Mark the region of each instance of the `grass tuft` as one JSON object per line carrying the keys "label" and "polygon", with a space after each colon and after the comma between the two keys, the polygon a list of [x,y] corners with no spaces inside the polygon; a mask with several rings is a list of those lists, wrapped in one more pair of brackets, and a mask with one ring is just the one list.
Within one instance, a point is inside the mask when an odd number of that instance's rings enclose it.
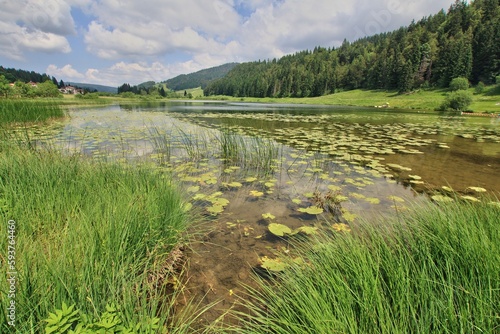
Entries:
{"label": "grass tuft", "polygon": [[[20,332],[42,332],[45,324],[42,320],[64,303],[68,305],[76,304],[81,312],[96,318],[112,304],[121,306],[125,324],[134,324],[145,318],[160,317],[162,329],[169,325],[169,305],[166,301],[168,280],[151,279],[157,277],[166,277],[165,266],[172,267],[168,256],[175,248],[188,224],[183,201],[168,175],[164,177],[146,167],[136,166],[132,168],[116,164],[95,162],[76,156],[64,156],[55,152],[16,149],[10,146],[7,151],[0,152],[0,191],[2,235],[7,236],[7,221],[14,220],[16,225],[16,269],[18,273],[15,299],[16,305],[16,330]],[[4,279],[0,283],[3,305],[7,305],[8,282]],[[5,310],[0,315],[0,332],[7,332],[9,328]],[[0,248],[6,250],[8,238],[0,238]]]}
{"label": "grass tuft", "polygon": [[245,302],[250,309],[251,316],[240,313],[236,315],[242,323],[242,328],[234,328],[234,332],[243,333],[492,333],[500,331],[500,241],[500,230],[498,226],[499,209],[491,205],[474,205],[465,203],[448,205],[444,207],[432,206],[422,208],[398,221],[385,224],[385,228],[366,223],[348,233],[338,233],[333,236],[320,238],[310,246],[299,246],[303,258],[307,265],[292,264],[291,269],[270,281],[260,280],[260,290],[250,290]]}

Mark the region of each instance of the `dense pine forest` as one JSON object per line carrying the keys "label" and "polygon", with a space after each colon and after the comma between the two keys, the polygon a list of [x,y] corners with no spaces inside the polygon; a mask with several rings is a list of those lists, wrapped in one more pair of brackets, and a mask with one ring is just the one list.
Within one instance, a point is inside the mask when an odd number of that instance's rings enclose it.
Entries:
{"label": "dense pine forest", "polygon": [[446,13],[444,10],[394,31],[360,39],[352,43],[345,40],[339,48],[316,47],[312,50],[303,51],[277,59],[244,63],[237,66],[225,77],[209,84],[204,90],[205,95],[223,95],[257,97],[304,97],[319,96],[334,93],[340,90],[361,89],[373,89],[396,90],[402,93],[425,87],[448,87],[452,79],[459,77],[467,78],[472,84],[492,84],[500,73],[500,0],[476,0],[470,3],[457,0]]}

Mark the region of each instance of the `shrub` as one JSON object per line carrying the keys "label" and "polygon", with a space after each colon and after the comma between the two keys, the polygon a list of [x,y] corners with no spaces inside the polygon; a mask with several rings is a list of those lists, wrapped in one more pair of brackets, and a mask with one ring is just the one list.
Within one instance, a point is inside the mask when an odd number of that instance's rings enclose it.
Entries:
{"label": "shrub", "polygon": [[478,94],[480,94],[484,92],[485,90],[485,85],[481,80],[477,85],[475,89],[475,93]]}
{"label": "shrub", "polygon": [[500,75],[499,75],[497,76],[496,77],[496,84],[500,84]]}
{"label": "shrub", "polygon": [[467,78],[461,77],[457,77],[452,80],[449,86],[449,87],[451,91],[466,90],[469,88],[469,82]]}
{"label": "shrub", "polygon": [[470,93],[462,90],[463,91],[456,91],[448,94],[445,100],[439,109],[444,111],[450,109],[458,111],[466,111],[469,106],[472,102],[472,97]]}

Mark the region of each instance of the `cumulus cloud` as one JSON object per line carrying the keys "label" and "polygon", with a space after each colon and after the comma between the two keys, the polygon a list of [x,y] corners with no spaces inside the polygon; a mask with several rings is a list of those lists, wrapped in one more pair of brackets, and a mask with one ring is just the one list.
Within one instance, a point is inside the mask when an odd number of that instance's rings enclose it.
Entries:
{"label": "cumulus cloud", "polygon": [[[188,73],[195,72],[204,68],[204,64],[200,64],[193,60],[189,60],[185,62],[169,65],[165,65],[159,62],[154,62],[150,63],[144,62],[118,62],[108,67],[99,69],[91,68],[81,71],[74,69],[72,65],[68,64],[62,67],[52,64],[47,67],[46,73],[64,81],[78,81],[78,82],[99,84],[116,87],[124,83],[128,83],[135,85],[147,81],[154,81],[158,82],[183,73]],[[210,59],[203,59],[202,59],[210,62]]]}
{"label": "cumulus cloud", "polygon": [[[218,0],[211,1],[193,0],[175,1],[153,0],[26,0],[16,1],[0,0],[2,10],[0,14],[0,56],[21,60],[25,52],[71,52],[71,47],[65,36],[75,33],[75,23],[70,11],[77,7],[89,19],[77,37],[84,43],[89,54],[105,60],[112,60],[116,65],[104,68],[88,65],[89,70],[80,73],[82,79],[91,78],[105,84],[116,84],[118,75],[123,75],[123,81],[138,82],[150,80],[163,80],[181,73],[186,73],[232,61],[238,62],[281,57],[286,54],[319,46],[339,46],[344,37],[351,41],[365,36],[392,30],[448,7],[453,0],[354,0],[347,2],[339,0]],[[166,59],[183,59],[173,64],[165,64]]]}
{"label": "cumulus cloud", "polygon": [[47,67],[46,72],[48,75],[60,78],[64,78],[68,81],[72,81],[84,78],[86,77],[73,68],[72,65],[68,64],[64,66],[61,68],[59,68],[55,65],[52,64]]}
{"label": "cumulus cloud", "polygon": [[70,52],[71,48],[68,41],[65,36],[70,35],[75,33],[74,26],[74,22],[70,12],[71,8],[68,4],[60,0],[28,0],[26,1],[3,1],[1,4],[2,10],[0,13],[0,43],[2,47],[0,51],[0,55],[7,58],[19,60],[23,59],[25,52],[34,52],[55,53],[59,52],[66,53]]}

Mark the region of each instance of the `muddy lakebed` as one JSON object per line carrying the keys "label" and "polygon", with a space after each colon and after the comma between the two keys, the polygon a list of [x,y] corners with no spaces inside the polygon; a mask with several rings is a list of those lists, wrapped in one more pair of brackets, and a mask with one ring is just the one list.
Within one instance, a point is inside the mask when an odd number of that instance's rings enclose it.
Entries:
{"label": "muddy lakebed", "polygon": [[177,301],[180,309],[190,298],[202,305],[218,302],[200,321],[212,321],[223,316],[229,308],[238,308],[237,299],[244,291],[242,284],[254,286],[252,275],[280,270],[283,264],[275,260],[277,254],[294,254],[286,240],[296,235],[306,237],[322,229],[331,229],[344,233],[360,220],[377,221],[420,203],[457,200],[478,201],[495,201],[500,189],[500,118],[441,115],[431,112],[295,105],[257,104],[225,102],[182,101],[177,102],[70,109],[68,118],[44,128],[36,126],[30,130],[32,140],[39,145],[48,145],[69,153],[77,153],[101,160],[151,164],[160,179],[172,175],[180,185],[189,201],[185,210],[192,210],[199,223],[191,244],[183,250],[187,269],[175,286],[183,289],[182,299]]}

